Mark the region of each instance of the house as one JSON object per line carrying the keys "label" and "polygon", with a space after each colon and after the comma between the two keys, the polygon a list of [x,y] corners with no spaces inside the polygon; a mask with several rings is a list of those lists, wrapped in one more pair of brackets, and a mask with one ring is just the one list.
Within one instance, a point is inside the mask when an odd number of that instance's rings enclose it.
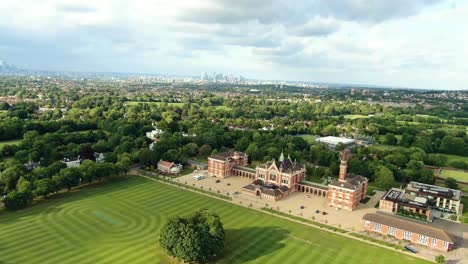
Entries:
{"label": "house", "polygon": [[64,160],[62,162],[66,164],[67,168],[71,168],[80,166],[82,161],[80,158],[80,156],[78,156],[78,157],[74,159],[64,158]]}
{"label": "house", "polygon": [[407,220],[403,218],[382,213],[368,213],[363,216],[365,230],[371,232],[377,233],[386,236],[394,237],[395,239],[408,241],[414,244],[422,245],[432,249],[443,251],[449,251],[453,249],[455,244],[455,239],[449,234],[443,230],[432,226],[426,223],[419,223],[412,220]]}
{"label": "house", "polygon": [[146,137],[152,140],[153,140],[159,137],[164,131],[163,132],[160,128],[159,130],[156,126],[154,126],[154,130],[147,132],[146,133]]}
{"label": "house", "polygon": [[160,173],[163,174],[178,174],[180,173],[182,169],[182,165],[180,164],[175,164],[174,162],[170,162],[162,160],[161,159],[158,163],[157,167]]}
{"label": "house", "polygon": [[28,171],[31,171],[39,167],[40,166],[40,162],[36,162],[30,161],[27,163],[22,164],[25,166]]}
{"label": "house", "polygon": [[105,162],[105,157],[103,153],[94,152],[94,156],[96,164],[97,163],[101,163]]}

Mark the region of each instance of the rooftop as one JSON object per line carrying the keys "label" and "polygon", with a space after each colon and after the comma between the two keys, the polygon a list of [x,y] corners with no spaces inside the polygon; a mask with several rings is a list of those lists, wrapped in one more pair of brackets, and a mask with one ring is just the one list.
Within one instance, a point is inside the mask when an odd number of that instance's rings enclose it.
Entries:
{"label": "rooftop", "polygon": [[327,137],[316,138],[316,142],[320,142],[328,144],[337,145],[340,143],[342,143],[346,145],[355,143],[355,141],[356,140],[342,137],[327,136]]}
{"label": "rooftop", "polygon": [[461,198],[461,192],[458,190],[451,189],[432,185],[416,182],[410,182],[406,188],[407,191],[411,192],[415,192],[426,195],[447,198],[456,200],[460,200]]}
{"label": "rooftop", "polygon": [[387,214],[383,213],[368,213],[362,217],[363,220],[381,224],[400,229],[414,233],[424,235],[433,238],[452,243],[454,243],[454,238],[442,229],[436,228],[428,224],[413,222],[415,221],[405,219],[395,216],[391,216]]}

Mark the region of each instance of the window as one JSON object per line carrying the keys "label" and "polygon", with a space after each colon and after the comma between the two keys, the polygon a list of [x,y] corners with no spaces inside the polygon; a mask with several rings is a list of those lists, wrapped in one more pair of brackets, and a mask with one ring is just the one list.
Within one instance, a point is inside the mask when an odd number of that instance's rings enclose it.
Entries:
{"label": "window", "polygon": [[272,172],[271,174],[270,172],[270,180],[272,181],[276,181],[276,173]]}
{"label": "window", "polygon": [[437,246],[438,240],[434,238],[433,237],[432,242],[433,246]]}
{"label": "window", "polygon": [[418,243],[422,244],[423,245],[427,245],[428,243],[428,237],[423,235],[418,235]]}
{"label": "window", "polygon": [[264,179],[265,176],[263,174],[259,174],[259,178]]}
{"label": "window", "polygon": [[403,231],[403,239],[407,240],[411,240],[412,234],[411,232],[407,231]]}
{"label": "window", "polygon": [[288,180],[287,179],[283,179],[282,182],[284,184],[288,184]]}
{"label": "window", "polygon": [[449,247],[449,242],[444,241],[443,243],[443,247],[446,249],[450,248]]}
{"label": "window", "polygon": [[395,236],[396,236],[396,228],[392,227],[388,227],[388,232],[387,230],[388,235]]}
{"label": "window", "polygon": [[379,232],[381,232],[382,225],[377,223],[374,223],[373,230]]}

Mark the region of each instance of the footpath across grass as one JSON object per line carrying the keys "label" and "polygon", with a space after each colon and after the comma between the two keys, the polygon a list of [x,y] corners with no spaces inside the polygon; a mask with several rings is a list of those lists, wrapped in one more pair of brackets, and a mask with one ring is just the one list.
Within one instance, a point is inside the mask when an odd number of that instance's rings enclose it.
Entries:
{"label": "footpath across grass", "polygon": [[2,240],[0,248],[0,263],[141,263],[181,263],[168,257],[158,244],[159,231],[170,217],[188,215],[201,208],[208,208],[219,214],[226,231],[225,252],[215,263],[267,263],[271,264],[306,263],[344,263],[348,264],[399,263],[430,263],[421,259],[348,238],[318,229],[236,205],[226,201],[212,198],[159,182],[139,177],[130,177],[98,186],[89,186],[63,197],[46,201],[16,212],[0,211],[0,236]]}

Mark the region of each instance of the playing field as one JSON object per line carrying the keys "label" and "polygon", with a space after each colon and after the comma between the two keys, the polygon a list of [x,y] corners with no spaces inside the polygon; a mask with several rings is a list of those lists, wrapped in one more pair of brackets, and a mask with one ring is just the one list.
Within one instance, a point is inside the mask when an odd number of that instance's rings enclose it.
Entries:
{"label": "playing field", "polygon": [[300,135],[297,135],[302,138],[307,142],[310,144],[316,143],[315,142],[315,141],[317,137],[313,135],[304,134]]}
{"label": "playing field", "polygon": [[447,178],[450,177],[456,179],[457,181],[464,182],[468,182],[468,172],[461,171],[457,170],[452,170],[442,169],[440,176],[443,178]]}
{"label": "playing field", "polygon": [[0,141],[0,150],[4,147],[2,146],[9,145],[16,145],[18,144],[23,140],[19,139],[17,140],[12,140],[4,141]]}
{"label": "playing field", "polygon": [[78,192],[55,200],[46,202],[18,212],[0,212],[0,263],[175,263],[176,261],[169,259],[158,245],[159,230],[169,217],[188,214],[202,207],[212,209],[220,215],[227,233],[225,254],[217,263],[387,263],[428,263],[419,259],[309,227],[201,195],[137,177],[131,177],[127,180],[120,180],[103,186],[85,188]]}

